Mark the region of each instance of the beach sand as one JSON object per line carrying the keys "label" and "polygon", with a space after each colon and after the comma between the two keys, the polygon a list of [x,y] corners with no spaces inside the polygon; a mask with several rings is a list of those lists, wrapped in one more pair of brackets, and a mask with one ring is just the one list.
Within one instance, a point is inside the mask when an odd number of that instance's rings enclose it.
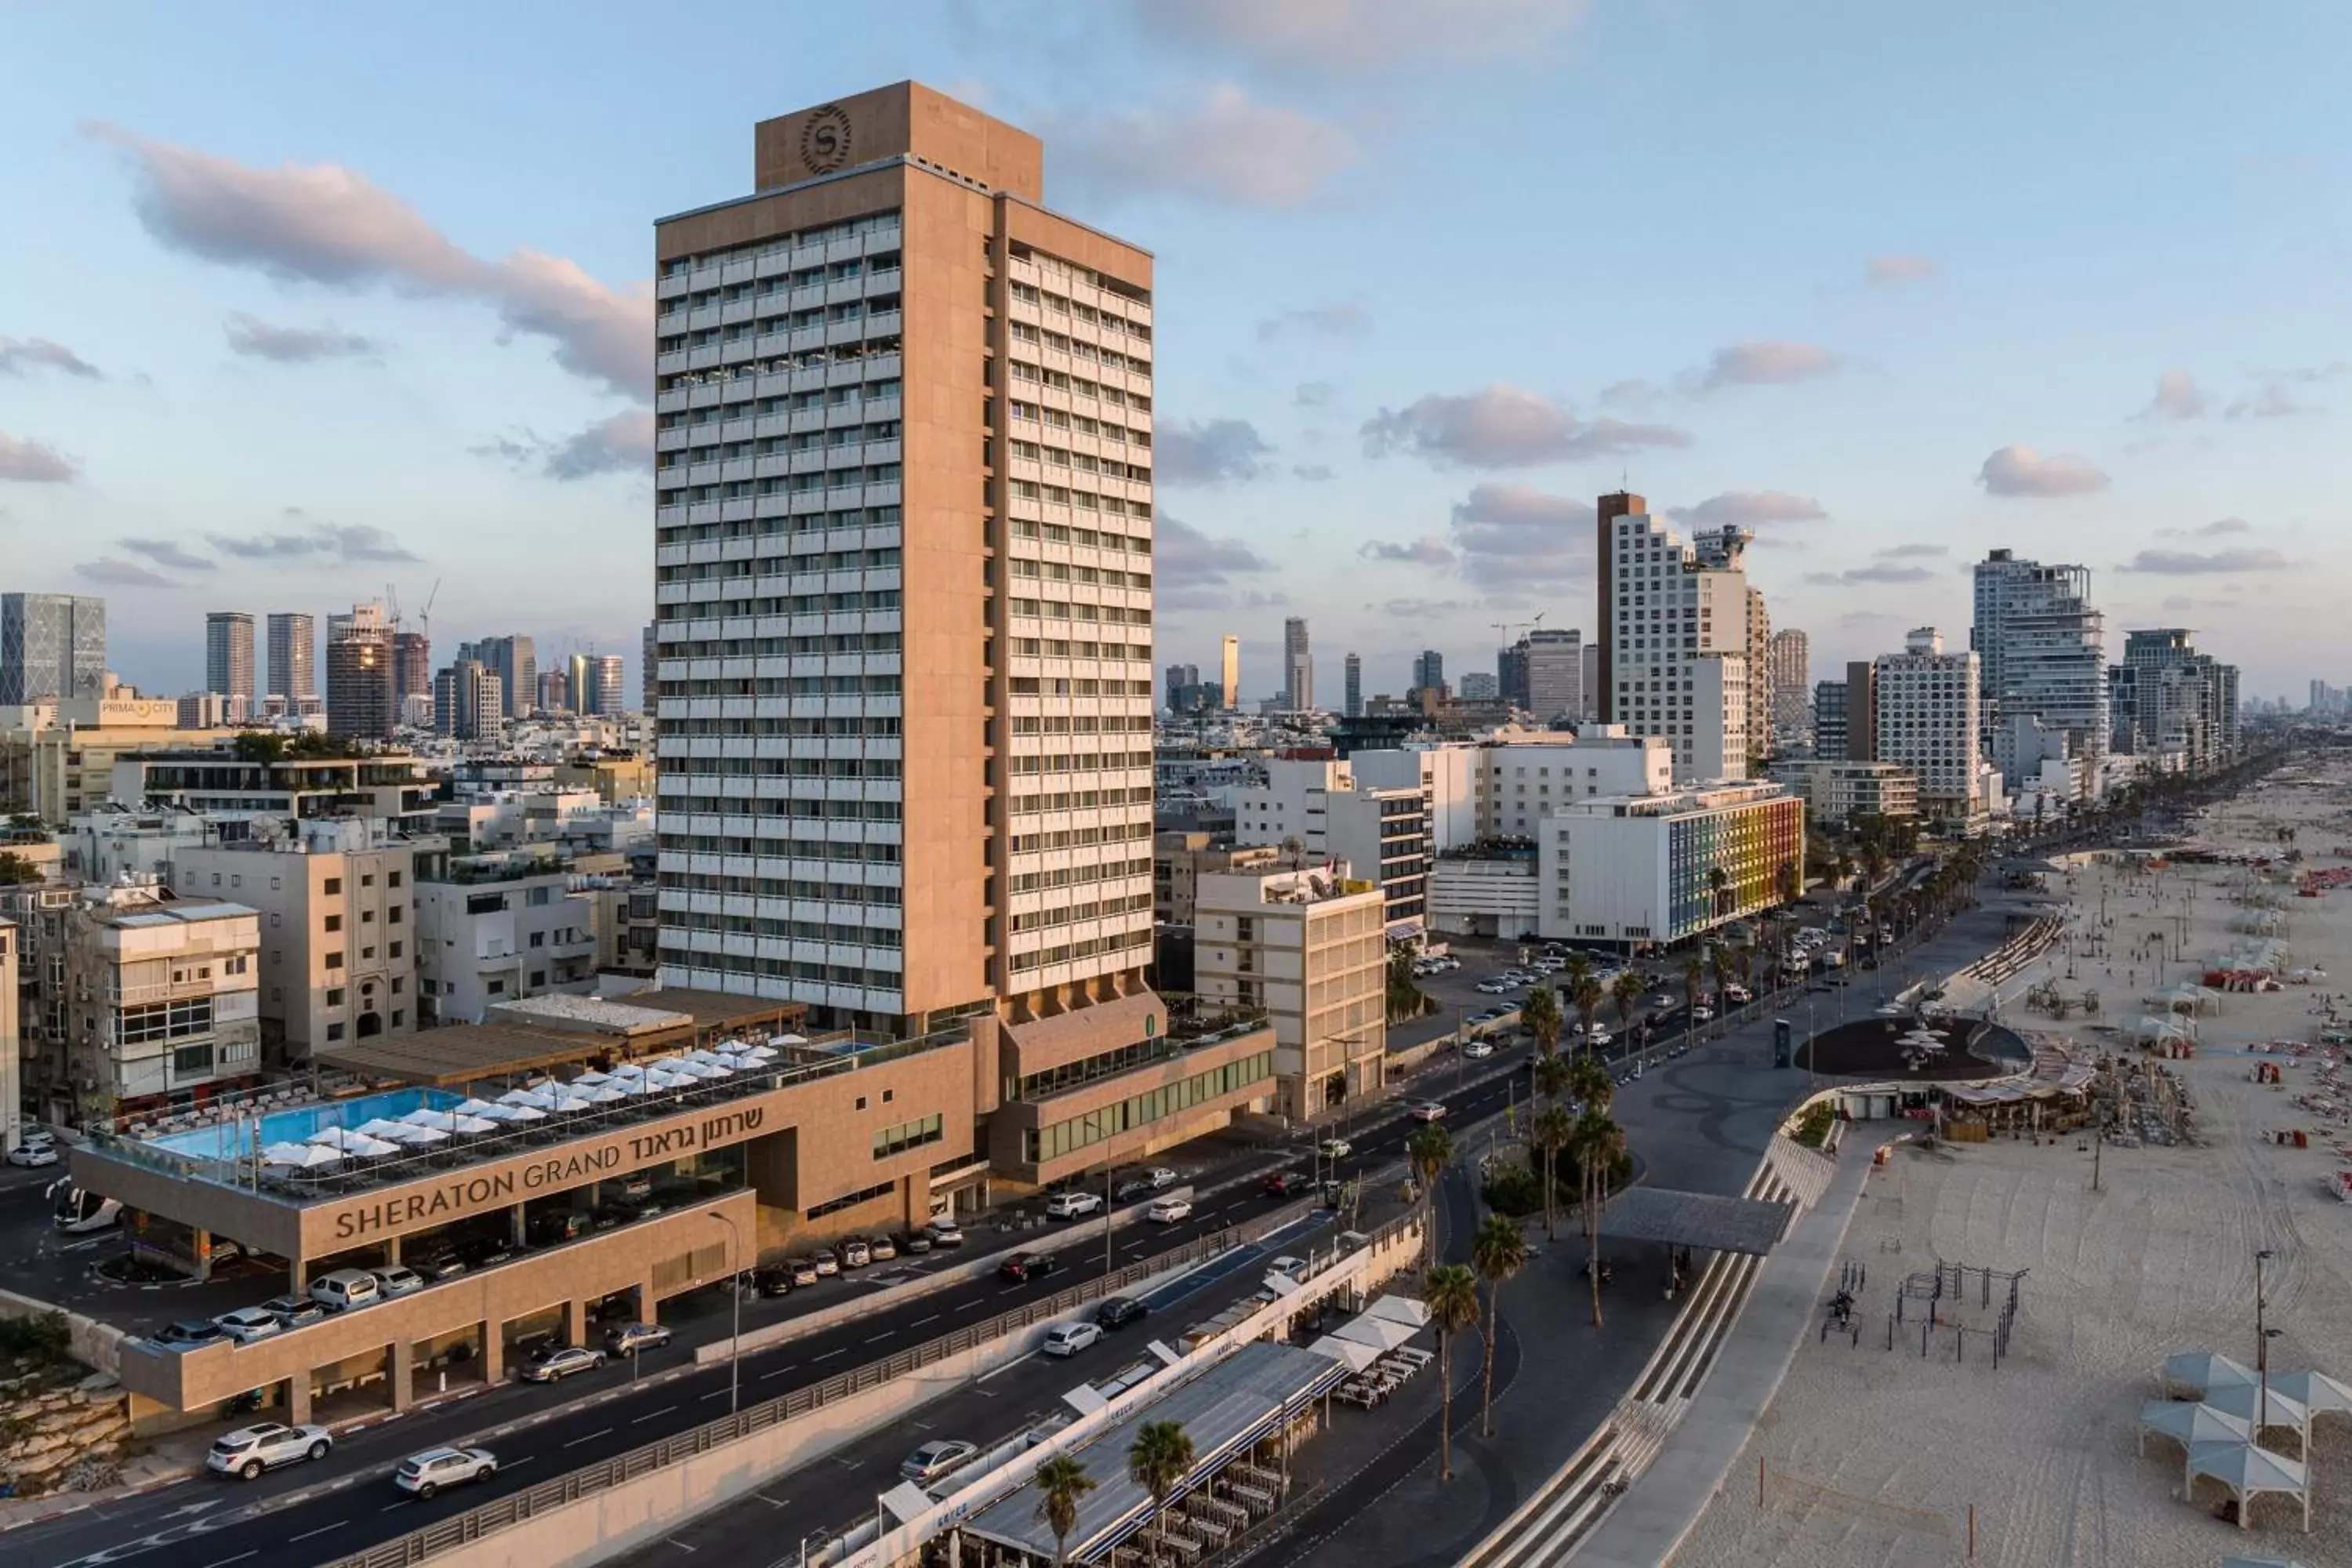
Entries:
{"label": "beach sand", "polygon": [[[2352,1568],[2352,1416],[2323,1417],[2315,1429],[2312,1533],[2288,1500],[2263,1500],[2247,1531],[2212,1517],[2212,1482],[2182,1501],[2182,1451],[2160,1437],[2137,1453],[2137,1416],[2168,1353],[2206,1349],[2254,1363],[2254,1252],[2274,1251],[2265,1269],[2273,1373],[2315,1368],[2352,1383],[2352,1207],[2326,1192],[2328,1172],[2351,1163],[2326,1148],[2277,1148],[2269,1129],[2319,1124],[2291,1098],[2313,1080],[2309,1062],[2285,1067],[2284,1089],[2253,1085],[2247,1042],[2315,1037],[2318,994],[2352,984],[2352,889],[2284,903],[2294,959],[2330,976],[2263,995],[2228,995],[2202,1024],[2199,1056],[2172,1064],[2196,1098],[2202,1148],[2106,1148],[2094,1193],[2091,1157],[2079,1138],[1900,1149],[1860,1203],[1843,1252],[1868,1271],[1858,1315],[1862,1341],[1807,1339],[1757,1431],[1673,1562],[1680,1568],[1859,1568],[1966,1563],[1971,1504],[1977,1561],[2010,1568],[2210,1568],[2232,1552]],[[1886,1323],[1901,1278],[1938,1261],[2027,1272],[2010,1352],[1996,1372],[1986,1338],[1972,1332],[1958,1365],[1950,1330],[1937,1331],[1923,1361],[1916,1325],[1888,1352]],[[2228,890],[2243,871],[2184,867],[2162,875],[2168,902],[2152,905],[2139,879],[2093,866],[2075,877],[2071,896],[2087,931],[2105,883],[2115,952],[2185,912],[2192,959],[2237,946]],[[2352,772],[2339,769],[2326,791],[2273,786],[2216,809],[2199,831],[2200,844],[2249,846],[2276,823],[2293,824],[2311,866],[2345,865],[2331,850],[2352,840],[2342,806],[2352,802]],[[2123,963],[2077,948],[2072,982],[2063,954],[2040,966],[2071,994],[2100,988],[2107,1020],[2137,1016],[2126,997],[2156,993],[2145,967],[2132,987]],[[2005,1020],[2097,1046],[2115,1037],[2075,1018],[2057,1025],[2011,1004]],[[1884,1122],[1853,1126],[1846,1157],[1857,1158],[1902,1127]],[[1961,1321],[1989,1326],[1992,1315],[1970,1305]]]}

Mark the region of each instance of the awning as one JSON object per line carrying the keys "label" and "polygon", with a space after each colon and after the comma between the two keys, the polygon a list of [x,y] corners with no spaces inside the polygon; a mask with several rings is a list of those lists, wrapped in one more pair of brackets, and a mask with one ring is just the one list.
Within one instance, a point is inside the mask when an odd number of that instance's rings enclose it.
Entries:
{"label": "awning", "polygon": [[1796,1210],[1792,1204],[1643,1187],[1630,1188],[1612,1201],[1601,1218],[1601,1234],[1614,1239],[1654,1241],[1706,1249],[1764,1256],[1780,1240]]}
{"label": "awning", "polygon": [[1341,1362],[1354,1372],[1360,1372],[1376,1361],[1382,1352],[1374,1346],[1326,1334],[1306,1348],[1312,1352],[1326,1355]]}
{"label": "awning", "polygon": [[1365,1316],[1358,1317],[1333,1331],[1334,1337],[1353,1342],[1369,1345],[1381,1353],[1410,1342],[1415,1331],[1403,1325]]}

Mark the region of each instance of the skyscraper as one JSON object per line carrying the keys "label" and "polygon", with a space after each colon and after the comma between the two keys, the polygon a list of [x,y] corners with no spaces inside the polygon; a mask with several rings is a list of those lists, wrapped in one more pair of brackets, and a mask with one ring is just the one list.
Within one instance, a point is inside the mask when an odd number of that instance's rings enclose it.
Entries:
{"label": "skyscraper", "polygon": [[2080,565],[2044,565],[1998,548],[1974,567],[1974,620],[1970,643],[1981,661],[1984,747],[2005,773],[2015,773],[2017,759],[2008,754],[2009,720],[2030,714],[2046,728],[2063,732],[2070,753],[2083,764],[2088,783],[2108,749],[2112,719],[2105,664],[2104,615],[2089,600],[2090,571]]}
{"label": "skyscraper", "polygon": [[1750,619],[1760,608],[1746,580],[1743,553],[1754,532],[1734,525],[1698,532],[1686,543],[1635,494],[1617,492],[1600,497],[1602,636],[1599,663],[1606,689],[1595,697],[1605,701],[1600,718],[1624,725],[1635,736],[1659,736],[1674,745],[1675,777],[1688,782],[1746,776],[1759,746],[1750,739]]}
{"label": "skyscraper", "polygon": [[2121,670],[2127,674],[2134,711],[2116,716],[2116,730],[2124,731],[2126,717],[2140,747],[2157,757],[2165,770],[2201,770],[2225,761],[2237,751],[2240,740],[2238,669],[2196,650],[2188,627],[2127,631]]}
{"label": "skyscraper", "polygon": [[1443,654],[1436,649],[1425,649],[1412,660],[1412,686],[1433,692],[1442,692],[1445,687]]}
{"label": "skyscraper", "polygon": [[537,691],[537,665],[533,638],[523,634],[482,638],[459,647],[458,658],[472,657],[478,658],[500,678],[504,716],[509,719],[527,718]]}
{"label": "skyscraper", "polygon": [[1538,725],[1581,722],[1590,700],[1583,684],[1583,646],[1580,630],[1539,627],[1530,631],[1518,646],[1523,683],[1522,703]]}
{"label": "skyscraper", "polygon": [[1773,694],[1769,658],[1770,630],[1768,605],[1762,591],[1751,583],[1748,587],[1747,647],[1748,694],[1746,776],[1763,776],[1764,763],[1772,752],[1770,731]]}
{"label": "skyscraper", "polygon": [[1302,617],[1289,617],[1285,622],[1284,707],[1290,711],[1304,711],[1313,708],[1313,664],[1307,620]]}
{"label": "skyscraper", "polygon": [[328,729],[335,735],[356,739],[384,739],[391,736],[399,713],[394,692],[392,633],[380,602],[355,605],[352,613],[330,615],[326,653],[326,700]]}
{"label": "skyscraper", "polygon": [[1530,706],[1528,689],[1529,641],[1524,636],[1514,645],[1497,649],[1496,658],[1496,675],[1498,693],[1502,700],[1524,708]]}
{"label": "skyscraper", "polygon": [[566,705],[574,714],[616,716],[625,710],[622,662],[618,655],[572,654],[567,661]]}
{"label": "skyscraper", "polygon": [[420,631],[394,631],[391,639],[395,713],[404,710],[410,696],[429,696],[433,690],[429,643],[426,635]]}
{"label": "skyscraper", "polygon": [[29,593],[0,594],[0,706],[34,704],[99,693],[106,673],[106,618],[104,599],[92,596]]}
{"label": "skyscraper", "polygon": [[1771,633],[1768,655],[1770,675],[1770,722],[1775,750],[1811,744],[1813,732],[1808,635],[1801,629],[1790,628]]}
{"label": "skyscraper", "polygon": [[650,623],[644,628],[641,661],[641,709],[649,718],[656,716],[658,708],[659,657],[656,626]]}
{"label": "skyscraper", "polygon": [[539,689],[533,710],[538,713],[568,712],[572,710],[572,677],[568,668],[563,670],[541,670],[538,675]]}
{"label": "skyscraper", "polygon": [[464,742],[498,736],[503,722],[503,703],[499,678],[478,658],[463,658],[438,672],[433,683],[435,729],[441,735]]}
{"label": "skyscraper", "polygon": [[314,698],[319,694],[315,672],[316,636],[314,617],[303,613],[272,613],[268,619],[268,694],[286,698],[289,709],[297,699]]}
{"label": "skyscraper", "polygon": [[1237,636],[1228,634],[1222,639],[1220,678],[1223,710],[1233,710],[1238,707],[1240,669],[1239,639]]}
{"label": "skyscraper", "polygon": [[227,710],[233,721],[249,718],[258,710],[258,699],[256,683],[254,616],[246,612],[216,611],[206,616],[206,672],[205,690],[227,698]]}
{"label": "skyscraper", "polygon": [[[762,728],[822,738],[823,772],[728,756],[719,737],[686,736],[662,762],[660,971],[666,983],[806,1001],[817,1020],[917,1035],[980,1014],[1018,1031],[1051,1016],[1054,1062],[1099,1060],[1152,1037],[1160,1010],[1142,982],[1152,938],[1151,448],[1146,444],[1154,358],[1150,256],[1045,210],[1038,139],[911,82],[762,121],[754,132],[754,193],[657,223],[656,416],[678,449],[656,471],[656,594],[665,721],[739,693],[740,683],[688,658],[773,594],[810,608],[794,621],[822,649],[736,703]],[[832,440],[815,468],[722,498],[701,471],[727,426],[688,410],[740,418],[798,395],[823,396]],[[748,575],[710,595],[688,559],[705,510],[722,504],[751,522]],[[754,792],[771,833],[726,864],[697,847]],[[775,279],[732,308],[746,330],[708,342],[689,311],[715,304],[738,276]],[[857,890],[855,901],[805,902],[813,877]],[[795,331],[811,300],[826,311],[821,333]]]}
{"label": "skyscraper", "polygon": [[1361,671],[1361,658],[1357,652],[1348,652],[1343,660],[1344,681],[1344,712],[1346,717],[1358,718],[1362,716]]}
{"label": "skyscraper", "polygon": [[1924,626],[1908,633],[1905,653],[1882,656],[1873,662],[1874,761],[1898,764],[1916,776],[1920,808],[1927,816],[1964,824],[1979,816],[1984,808],[1977,731],[1979,700],[1979,659],[1974,651],[1947,653],[1937,629]]}

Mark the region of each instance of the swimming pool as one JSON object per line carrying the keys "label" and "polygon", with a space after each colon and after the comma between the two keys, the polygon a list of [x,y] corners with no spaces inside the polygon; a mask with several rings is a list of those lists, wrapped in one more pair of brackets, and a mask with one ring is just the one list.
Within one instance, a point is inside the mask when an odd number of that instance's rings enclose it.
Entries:
{"label": "swimming pool", "polygon": [[396,1121],[419,1109],[446,1110],[462,1102],[464,1096],[442,1089],[414,1088],[375,1093],[357,1098],[278,1110],[241,1124],[233,1121],[143,1140],[152,1146],[188,1158],[223,1160],[243,1157],[279,1142],[302,1142],[330,1127],[355,1128],[377,1118]]}

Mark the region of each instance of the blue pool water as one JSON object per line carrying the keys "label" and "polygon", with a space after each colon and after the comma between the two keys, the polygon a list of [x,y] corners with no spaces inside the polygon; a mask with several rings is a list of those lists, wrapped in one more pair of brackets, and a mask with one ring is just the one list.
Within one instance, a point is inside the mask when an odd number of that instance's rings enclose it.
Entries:
{"label": "blue pool water", "polygon": [[462,1102],[464,1096],[442,1089],[415,1088],[381,1092],[349,1100],[278,1110],[240,1124],[234,1121],[144,1140],[152,1146],[191,1158],[226,1160],[244,1156],[279,1142],[302,1142],[331,1126],[355,1128],[377,1118],[395,1121],[419,1109],[445,1110]]}

